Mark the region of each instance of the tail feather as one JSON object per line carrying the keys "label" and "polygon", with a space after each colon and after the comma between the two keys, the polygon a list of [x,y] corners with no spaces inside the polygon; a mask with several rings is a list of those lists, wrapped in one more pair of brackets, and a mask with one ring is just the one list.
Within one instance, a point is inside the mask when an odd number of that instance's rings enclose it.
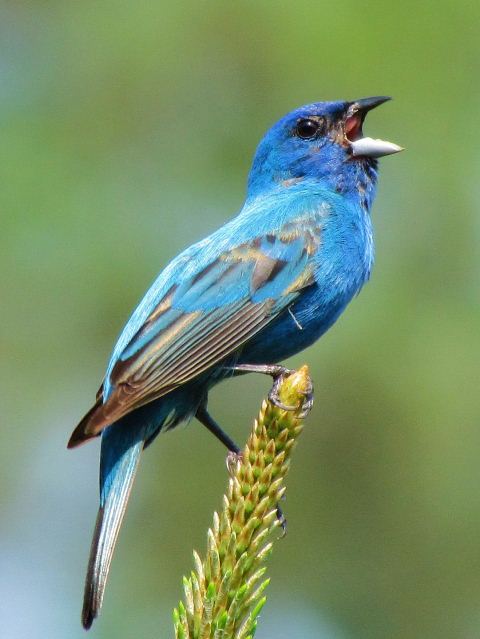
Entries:
{"label": "tail feather", "polygon": [[143,449],[144,442],[141,438],[124,451],[120,458],[108,474],[108,486],[106,494],[102,494],[101,504],[98,513],[91,548],[88,568],[85,585],[82,615],[82,623],[85,629],[89,629],[100,610],[114,549],[140,459],[140,455]]}

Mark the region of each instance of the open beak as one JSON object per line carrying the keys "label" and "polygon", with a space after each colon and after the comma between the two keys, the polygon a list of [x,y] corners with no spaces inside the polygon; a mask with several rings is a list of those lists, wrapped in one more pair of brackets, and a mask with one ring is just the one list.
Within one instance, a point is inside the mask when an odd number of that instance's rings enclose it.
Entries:
{"label": "open beak", "polygon": [[381,96],[356,100],[350,103],[345,121],[345,138],[350,147],[352,155],[356,157],[366,157],[377,158],[402,151],[403,148],[393,143],[379,139],[375,139],[363,136],[362,126],[367,113],[374,108],[391,99],[391,97]]}

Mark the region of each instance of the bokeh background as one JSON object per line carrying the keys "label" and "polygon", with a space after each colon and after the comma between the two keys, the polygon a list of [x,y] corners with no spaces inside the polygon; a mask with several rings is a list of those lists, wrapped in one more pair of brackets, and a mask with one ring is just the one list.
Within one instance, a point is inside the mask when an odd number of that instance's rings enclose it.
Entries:
{"label": "bokeh background", "polygon": [[[288,536],[277,546],[269,568],[273,580],[258,632],[259,639],[427,639],[480,637],[480,458],[479,325],[480,199],[478,121],[480,111],[478,30],[480,5],[469,0],[413,2],[176,2],[29,0],[0,6],[0,300],[1,445],[0,450],[0,634],[6,638],[84,638],[79,621],[84,574],[97,504],[98,441],[73,452],[64,448],[71,430],[92,402],[117,333],[154,276],[179,250],[218,227],[241,206],[250,159],[263,131],[286,111],[308,101],[390,94],[396,99],[368,116],[366,132],[404,145],[408,151],[382,161],[379,191],[374,213],[378,254],[372,280],[328,335],[289,364],[309,363],[316,383],[316,405],[293,462],[286,505]],[[227,480],[223,449],[195,422],[158,440],[145,455],[114,560],[103,610],[90,635],[97,638],[172,637],[171,611],[181,594],[181,576],[191,568],[191,550],[205,548],[205,533]],[[251,377],[224,384],[212,393],[213,413],[237,440],[243,441],[269,380]]]}

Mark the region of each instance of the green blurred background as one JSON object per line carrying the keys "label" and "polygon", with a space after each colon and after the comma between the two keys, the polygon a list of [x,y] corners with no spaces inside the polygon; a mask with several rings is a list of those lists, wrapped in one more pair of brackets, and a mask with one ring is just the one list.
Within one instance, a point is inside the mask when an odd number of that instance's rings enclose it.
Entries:
{"label": "green blurred background", "polygon": [[[182,248],[218,227],[241,206],[249,164],[258,140],[269,125],[287,111],[309,101],[391,94],[396,99],[369,116],[365,132],[406,146],[406,153],[382,160],[379,192],[374,211],[378,257],[371,282],[322,342],[289,363],[310,363],[316,386],[316,404],[293,463],[286,505],[288,535],[276,548],[270,567],[272,582],[257,636],[261,639],[411,639],[480,638],[480,526],[479,329],[480,195],[478,138],[480,5],[471,1],[385,2],[99,2],[3,2],[0,8],[1,276],[0,621],[5,638],[84,638],[79,619],[85,567],[97,505],[98,441],[73,452],[65,448],[70,431],[92,402],[117,333],[155,274]],[[102,614],[91,632],[97,638],[172,637],[171,612],[181,593],[181,576],[191,568],[191,548],[204,549],[206,529],[226,483],[225,452],[195,421],[189,427],[158,439],[144,458],[113,565]],[[269,382],[252,376],[217,387],[212,396],[213,413],[241,443]]]}

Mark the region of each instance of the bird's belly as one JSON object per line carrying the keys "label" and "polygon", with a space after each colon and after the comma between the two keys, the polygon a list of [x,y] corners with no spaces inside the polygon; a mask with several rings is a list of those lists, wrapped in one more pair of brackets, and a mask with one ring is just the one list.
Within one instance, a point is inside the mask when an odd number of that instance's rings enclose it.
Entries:
{"label": "bird's belly", "polygon": [[325,300],[318,286],[315,285],[299,299],[256,336],[243,348],[239,358],[239,362],[250,363],[267,363],[280,361],[297,353],[311,345],[332,326],[350,300],[353,294],[340,295],[333,299]]}

